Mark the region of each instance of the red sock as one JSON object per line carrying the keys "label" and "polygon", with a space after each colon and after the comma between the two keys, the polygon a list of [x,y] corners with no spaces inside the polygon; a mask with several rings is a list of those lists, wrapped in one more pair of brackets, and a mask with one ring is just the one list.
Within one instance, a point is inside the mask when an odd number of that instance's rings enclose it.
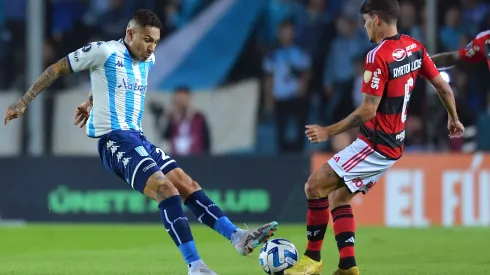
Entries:
{"label": "red sock", "polygon": [[307,234],[308,240],[307,249],[305,255],[316,261],[321,261],[321,252],[323,241],[327,227],[329,219],[329,210],[328,212],[329,205],[328,198],[322,198],[316,199],[308,200],[307,225]]}
{"label": "red sock", "polygon": [[333,220],[333,224],[335,236],[340,256],[339,265],[338,267],[341,269],[348,269],[356,265],[354,245],[355,241],[355,223],[352,209],[350,205],[345,205],[334,208],[331,212]]}

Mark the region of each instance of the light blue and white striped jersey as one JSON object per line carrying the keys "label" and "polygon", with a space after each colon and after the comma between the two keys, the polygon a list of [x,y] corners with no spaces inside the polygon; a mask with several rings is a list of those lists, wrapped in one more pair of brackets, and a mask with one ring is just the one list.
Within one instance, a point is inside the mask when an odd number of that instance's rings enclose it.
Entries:
{"label": "light blue and white striped jersey", "polygon": [[130,130],[143,131],[141,126],[144,108],[144,102],[147,89],[147,80],[149,72],[155,61],[155,56],[152,54],[150,58],[143,62],[133,60],[130,55],[122,39],[117,41],[99,42],[93,42],[69,54],[68,59],[71,68],[73,72],[78,72],[84,70],[90,70],[90,75],[93,98],[93,107],[86,128],[87,135],[94,138],[99,137],[114,130]]}

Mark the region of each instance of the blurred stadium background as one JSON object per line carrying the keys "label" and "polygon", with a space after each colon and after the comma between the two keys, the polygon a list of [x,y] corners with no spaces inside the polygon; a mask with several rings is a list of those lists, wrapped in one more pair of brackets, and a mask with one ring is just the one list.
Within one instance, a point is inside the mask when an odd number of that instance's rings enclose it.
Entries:
{"label": "blurred stadium background", "polygon": [[[156,12],[164,23],[163,38],[155,53],[157,61],[149,77],[144,128],[146,136],[165,151],[171,153],[185,170],[205,187],[208,194],[236,221],[252,223],[275,220],[287,225],[279,235],[292,239],[302,251],[304,244],[305,203],[303,185],[309,173],[354,139],[357,131],[335,137],[328,143],[312,146],[304,139],[303,128],[306,123],[328,124],[343,118],[359,104],[365,54],[375,46],[367,40],[358,11],[362,0],[0,0],[0,110],[4,110],[21,96],[42,71],[53,62],[91,41],[114,40],[123,37],[128,18],[135,9],[148,8]],[[64,77],[33,101],[25,115],[0,130],[0,226],[0,274],[184,274],[186,270],[170,263],[181,261],[160,223],[156,206],[105,170],[97,157],[96,140],[86,137],[84,129],[73,126],[74,109],[86,99],[90,86],[87,72]],[[488,251],[490,216],[490,137],[490,85],[486,63],[445,71],[455,93],[460,116],[467,130],[463,139],[447,139],[445,112],[436,95],[424,81],[419,81],[413,94],[407,123],[406,154],[366,196],[357,196],[353,202],[357,219],[359,262],[368,274],[490,274]],[[401,0],[400,32],[422,41],[431,53],[456,50],[466,45],[478,32],[490,29],[490,1],[466,0]],[[233,249],[218,241],[213,233],[196,226],[195,233],[202,246],[202,253],[223,274],[259,274],[258,261],[230,256]],[[329,266],[334,267],[336,248],[332,238],[326,243]],[[95,227],[80,224],[112,223]],[[216,248],[227,252],[216,256]],[[40,223],[44,225],[29,226],[25,223]],[[154,225],[127,225],[149,223]]]}

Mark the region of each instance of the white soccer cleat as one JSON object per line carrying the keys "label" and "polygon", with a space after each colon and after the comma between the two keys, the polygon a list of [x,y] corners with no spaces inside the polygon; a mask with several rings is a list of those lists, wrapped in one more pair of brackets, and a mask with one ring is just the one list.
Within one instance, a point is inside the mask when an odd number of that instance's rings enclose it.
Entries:
{"label": "white soccer cleat", "polygon": [[240,255],[246,256],[253,252],[255,248],[256,248],[263,243],[267,242],[269,238],[273,236],[278,227],[278,223],[274,221],[262,226],[254,230],[241,230],[236,232],[232,238],[232,242]]}
{"label": "white soccer cleat", "polygon": [[193,266],[189,267],[188,275],[218,275],[217,273],[213,271],[202,262],[201,262]]}

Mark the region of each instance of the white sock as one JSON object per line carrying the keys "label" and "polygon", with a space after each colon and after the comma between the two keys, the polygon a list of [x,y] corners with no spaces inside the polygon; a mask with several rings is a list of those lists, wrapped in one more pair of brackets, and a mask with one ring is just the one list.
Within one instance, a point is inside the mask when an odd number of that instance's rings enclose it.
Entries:
{"label": "white sock", "polygon": [[246,230],[241,229],[237,228],[235,233],[234,233],[231,238],[231,242],[234,246],[235,245],[239,242],[241,237],[245,234]]}
{"label": "white sock", "polygon": [[189,263],[188,269],[190,270],[194,270],[199,267],[203,265],[205,265],[202,259],[198,259],[200,260],[195,261],[190,264]]}

